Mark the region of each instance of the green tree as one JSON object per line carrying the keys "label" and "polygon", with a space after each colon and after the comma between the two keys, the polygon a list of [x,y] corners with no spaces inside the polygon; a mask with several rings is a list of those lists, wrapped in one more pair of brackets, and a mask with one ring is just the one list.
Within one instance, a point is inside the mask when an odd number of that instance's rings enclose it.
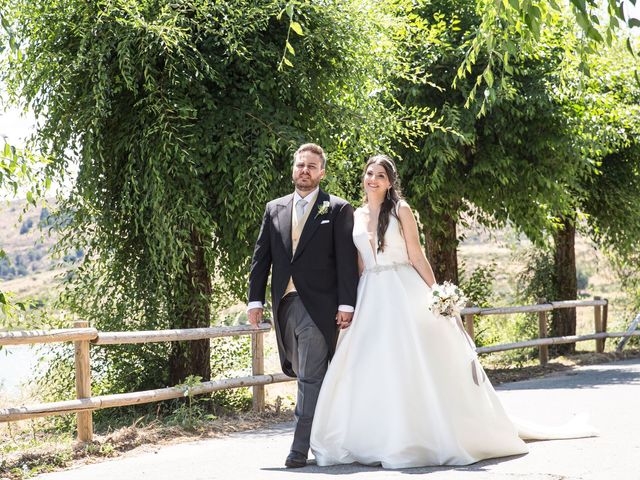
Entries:
{"label": "green tree", "polygon": [[[565,185],[572,196],[571,212],[559,216],[559,227],[554,231],[555,287],[560,300],[573,300],[577,298],[575,243],[576,230],[580,228],[580,218],[584,219],[585,233],[589,235],[603,248],[624,257],[637,250],[640,245],[640,215],[635,207],[640,201],[640,153],[639,106],[640,89],[635,81],[629,57],[621,53],[621,46],[615,46],[602,54],[588,59],[592,76],[575,78],[561,89],[560,98],[567,112],[566,116],[575,146],[584,156],[592,159],[597,166],[592,175],[581,178],[579,182]],[[554,312],[551,333],[555,336],[576,334],[576,310],[565,309]],[[571,353],[576,349],[574,344],[557,345],[557,353]]]}
{"label": "green tree", "polygon": [[[290,157],[299,143],[316,140],[333,153],[330,168],[359,164],[364,152],[401,131],[375,72],[394,66],[393,45],[384,43],[385,25],[373,22],[374,15],[356,2],[330,1],[283,2],[272,0],[227,2],[200,0],[87,2],[79,0],[4,0],[18,46],[3,74],[16,100],[28,105],[41,121],[34,143],[52,159],[52,170],[65,172],[70,161],[80,166],[73,190],[62,206],[71,222],[65,227],[64,246],[85,249],[84,262],[72,275],[64,303],[102,329],[130,329],[208,327],[214,306],[242,296],[250,254],[264,201],[290,189]],[[208,341],[150,347],[146,353],[110,354],[106,377],[114,388],[178,383],[190,374],[210,378]]]}
{"label": "green tree", "polygon": [[620,46],[607,50],[605,55],[597,57],[591,67],[593,74],[584,86],[584,93],[580,100],[583,104],[590,100],[596,104],[598,117],[592,117],[592,124],[585,118],[581,118],[581,128],[603,139],[599,143],[606,147],[598,151],[599,164],[597,174],[586,179],[581,191],[579,210],[586,215],[589,235],[601,245],[622,255],[632,255],[640,245],[640,213],[636,207],[640,202],[640,106],[640,88],[631,69],[632,60],[621,54]]}
{"label": "green tree", "polygon": [[420,87],[399,81],[403,103],[436,109],[446,130],[439,130],[416,141],[418,148],[399,148],[406,193],[420,214],[424,229],[427,253],[434,267],[438,280],[458,281],[457,249],[458,242],[457,223],[464,214],[474,216],[489,226],[502,225],[509,221],[535,241],[543,244],[546,232],[554,226],[554,215],[571,210],[571,200],[565,185],[588,174],[595,168],[591,160],[585,157],[566,139],[570,137],[562,106],[553,91],[559,83],[564,60],[562,44],[571,33],[563,22],[545,34],[545,43],[535,55],[524,52],[511,61],[514,68],[511,82],[494,79],[496,87],[490,107],[477,102],[469,102],[469,92],[475,88],[477,75],[486,70],[488,58],[476,58],[470,75],[456,81],[459,66],[465,57],[481,18],[474,5],[461,1],[448,2],[423,2],[416,12],[424,21],[440,26],[436,41],[410,50],[407,54],[427,71],[432,72],[431,83]]}
{"label": "green tree", "polygon": [[[492,56],[481,53],[470,62],[467,57],[477,38],[476,33],[482,21],[482,11],[466,2],[424,2],[418,13],[425,21],[443,25],[435,42],[408,53],[434,75],[430,78],[437,88],[400,84],[405,93],[404,102],[427,106],[440,112],[444,126],[451,128],[424,137],[418,149],[401,149],[406,192],[420,213],[423,221],[427,252],[439,280],[458,281],[457,248],[459,239],[456,228],[463,214],[475,216],[487,225],[502,225],[508,221],[539,245],[553,242],[554,274],[551,279],[558,299],[575,299],[577,295],[574,245],[576,218],[585,212],[595,235],[607,240],[618,239],[616,247],[629,249],[637,238],[637,217],[629,209],[605,210],[601,197],[621,196],[636,200],[637,169],[632,158],[622,163],[613,160],[623,152],[632,155],[638,115],[630,57],[621,53],[620,44],[578,58],[570,53],[574,45],[581,41],[568,16],[557,15],[536,38],[536,48],[510,52],[507,74],[493,78]],[[575,335],[575,312],[568,309],[553,314],[552,331],[554,335]],[[483,93],[489,102],[474,101],[477,89],[484,80],[491,85]],[[613,170],[621,170],[604,183],[601,176]],[[558,353],[573,351],[574,345],[559,347]],[[519,32],[511,32],[513,46],[517,44]],[[593,75],[585,76],[585,65]]]}
{"label": "green tree", "polygon": [[625,44],[632,64],[628,66],[638,80],[636,49],[633,45],[632,28],[640,26],[640,19],[634,17],[632,8],[637,0],[571,0],[567,1],[545,0],[477,0],[475,6],[481,20],[473,33],[473,37],[457,75],[460,80],[471,73],[471,68],[480,57],[487,59],[483,69],[474,76],[475,84],[469,91],[468,101],[473,102],[477,97],[482,105],[490,104],[497,90],[493,79],[501,76],[504,82],[509,82],[515,66],[510,61],[523,53],[534,54],[545,45],[545,33],[549,28],[553,29],[559,18],[563,17],[577,26],[577,40],[560,44],[566,56],[577,60],[580,71],[586,75],[590,74],[589,55],[601,53],[616,42]]}

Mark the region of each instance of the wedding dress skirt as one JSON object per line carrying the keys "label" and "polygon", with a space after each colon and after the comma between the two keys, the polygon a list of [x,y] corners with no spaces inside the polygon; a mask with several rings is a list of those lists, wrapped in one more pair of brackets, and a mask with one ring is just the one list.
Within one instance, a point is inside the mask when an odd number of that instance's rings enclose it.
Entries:
{"label": "wedding dress skirt", "polygon": [[[319,466],[357,462],[389,468],[402,468],[433,465],[466,465],[488,458],[522,454],[529,450],[521,438],[517,427],[508,417],[478,361],[472,344],[458,320],[434,316],[427,307],[428,287],[408,261],[405,245],[396,219],[392,217],[385,238],[385,251],[375,256],[363,224],[355,213],[354,240],[366,265],[358,289],[357,307],[351,326],[341,332],[337,349],[323,383],[315,413],[311,436],[311,449]],[[548,432],[534,428],[522,433],[525,438],[584,436],[586,430]]]}

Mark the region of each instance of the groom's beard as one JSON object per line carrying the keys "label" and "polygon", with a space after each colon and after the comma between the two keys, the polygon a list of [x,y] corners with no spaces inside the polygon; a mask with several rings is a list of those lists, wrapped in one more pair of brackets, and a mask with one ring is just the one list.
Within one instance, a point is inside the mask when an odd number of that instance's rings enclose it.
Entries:
{"label": "groom's beard", "polygon": [[314,190],[319,186],[320,180],[315,180],[310,177],[303,178],[299,177],[295,179],[294,178],[293,182],[296,189],[301,192],[310,192]]}

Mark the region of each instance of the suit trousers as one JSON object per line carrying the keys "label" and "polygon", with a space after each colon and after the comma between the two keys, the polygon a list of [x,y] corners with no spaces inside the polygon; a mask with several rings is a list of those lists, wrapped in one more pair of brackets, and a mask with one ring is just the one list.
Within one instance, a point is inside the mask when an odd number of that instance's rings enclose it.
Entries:
{"label": "suit trousers", "polygon": [[329,350],[324,337],[309,315],[297,293],[291,293],[281,300],[278,317],[286,358],[290,361],[293,370],[297,377],[298,390],[295,411],[295,419],[296,423],[293,442],[291,450],[308,455],[312,423],[317,401],[322,383],[328,366]]}

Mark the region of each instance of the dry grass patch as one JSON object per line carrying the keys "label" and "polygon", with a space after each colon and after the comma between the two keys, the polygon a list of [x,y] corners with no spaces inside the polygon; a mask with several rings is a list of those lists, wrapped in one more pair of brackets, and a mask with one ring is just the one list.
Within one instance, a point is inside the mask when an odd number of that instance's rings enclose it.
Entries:
{"label": "dry grass patch", "polygon": [[251,412],[217,418],[217,419],[198,422],[195,428],[189,429],[176,426],[169,426],[158,419],[142,425],[141,418],[133,424],[102,435],[96,434],[90,444],[81,444],[75,441],[70,434],[57,435],[40,432],[32,437],[24,431],[10,437],[0,435],[4,447],[0,452],[0,480],[20,480],[33,477],[38,474],[85,464],[98,462],[106,458],[152,450],[161,446],[219,437],[237,432],[260,429],[275,424],[291,421],[293,417],[293,410],[280,408],[280,402],[273,405],[267,405],[264,413],[258,414]]}
{"label": "dry grass patch", "polygon": [[622,360],[632,358],[640,358],[640,349],[629,349],[620,353],[614,352],[597,353],[593,352],[579,352],[573,355],[557,357],[550,360],[547,365],[540,365],[537,360],[533,360],[521,367],[504,367],[492,366],[490,362],[481,357],[481,360],[486,372],[491,381],[495,385],[505,383],[544,377],[549,375],[567,371],[579,366],[599,364],[618,360]]}

